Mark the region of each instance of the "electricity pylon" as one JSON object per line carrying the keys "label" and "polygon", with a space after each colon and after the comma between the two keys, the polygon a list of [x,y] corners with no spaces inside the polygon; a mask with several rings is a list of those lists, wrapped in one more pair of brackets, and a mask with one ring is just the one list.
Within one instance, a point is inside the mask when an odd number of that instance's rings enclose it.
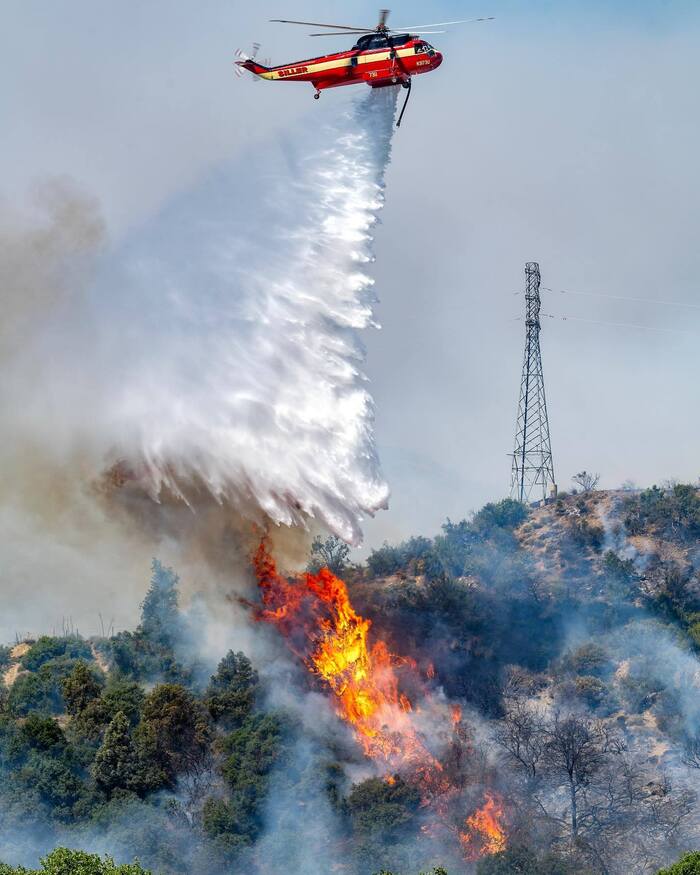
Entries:
{"label": "electricity pylon", "polygon": [[511,478],[511,496],[522,502],[538,501],[540,492],[543,500],[556,493],[556,488],[550,438],[539,337],[540,333],[540,272],[538,263],[527,263],[525,270],[527,282],[526,293],[526,340],[517,419]]}

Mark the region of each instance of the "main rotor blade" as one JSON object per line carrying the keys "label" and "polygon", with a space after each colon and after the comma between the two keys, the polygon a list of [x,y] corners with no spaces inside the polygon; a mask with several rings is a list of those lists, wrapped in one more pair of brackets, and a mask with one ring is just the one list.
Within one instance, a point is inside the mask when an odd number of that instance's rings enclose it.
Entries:
{"label": "main rotor blade", "polygon": [[488,17],[486,18],[477,18],[444,22],[416,25],[408,27],[394,28],[391,29],[392,32],[411,32],[415,29],[437,27],[465,23],[479,22],[492,20],[496,17]]}
{"label": "main rotor blade", "polygon": [[286,23],[299,25],[320,27],[357,32],[359,31],[366,32],[370,32],[375,30],[375,28],[364,28],[357,26],[345,26],[313,22],[291,20],[271,19],[270,22],[282,23]]}
{"label": "main rotor blade", "polygon": [[[374,29],[370,31],[344,31],[341,33],[332,32],[318,33],[311,33],[307,35],[311,37],[328,36],[336,36],[336,37],[356,34],[360,35],[377,33]],[[448,32],[443,30],[435,30],[419,31],[413,30],[411,35],[427,35],[442,34]],[[391,35],[394,31],[388,31]]]}
{"label": "main rotor blade", "polygon": [[380,18],[377,29],[383,29],[390,13],[390,9],[380,9]]}
{"label": "main rotor blade", "polygon": [[307,35],[312,37],[327,36],[332,36],[339,37],[347,35],[354,35],[352,34],[361,35],[370,34],[376,32],[373,30],[364,30],[348,31],[346,30],[339,33],[335,32],[315,33],[311,33]]}

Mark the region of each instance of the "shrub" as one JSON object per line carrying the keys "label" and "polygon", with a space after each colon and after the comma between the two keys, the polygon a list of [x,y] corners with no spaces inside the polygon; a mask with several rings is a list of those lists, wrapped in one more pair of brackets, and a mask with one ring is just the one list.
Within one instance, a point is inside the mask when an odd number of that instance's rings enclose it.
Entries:
{"label": "shrub", "polygon": [[474,515],[472,522],[474,529],[482,535],[487,535],[496,528],[513,529],[520,525],[528,517],[528,510],[524,503],[508,498],[496,503],[488,503]]}
{"label": "shrub", "polygon": [[580,676],[575,679],[575,689],[577,697],[583,700],[591,707],[595,707],[601,703],[605,697],[607,691],[605,685],[599,678],[591,676]]}
{"label": "shrub", "polygon": [[610,660],[605,650],[594,642],[588,642],[575,650],[564,655],[562,659],[562,670],[578,675],[592,675],[597,676],[603,673],[606,667],[610,664]]}
{"label": "shrub", "polygon": [[41,861],[41,870],[28,870],[22,867],[13,867],[0,863],[0,875],[152,875],[149,871],[144,869],[137,863],[118,865],[109,857],[101,858],[97,855],[90,854],[80,851],[74,851],[63,848],[57,848]]}
{"label": "shrub", "polygon": [[61,748],[65,745],[65,738],[62,730],[56,721],[49,717],[45,717],[35,714],[30,714],[20,729],[20,737],[31,747],[44,751]]}
{"label": "shrub", "polygon": [[376,833],[385,834],[394,832],[412,820],[420,805],[420,792],[398,776],[392,784],[380,778],[371,778],[353,786],[347,800],[347,804],[356,832],[372,834]]}
{"label": "shrub", "polygon": [[581,516],[573,518],[569,530],[571,536],[573,540],[579,547],[590,548],[597,552],[602,548],[604,541],[605,535],[603,527],[599,524],[591,523],[586,517]]}
{"label": "shrub", "polygon": [[658,875],[700,875],[700,851],[689,853],[685,855],[677,862],[672,866],[659,870]]}
{"label": "shrub", "polygon": [[372,577],[385,577],[402,570],[406,570],[410,564],[427,559],[431,553],[434,544],[430,539],[423,537],[413,537],[397,546],[391,546],[385,542],[382,547],[374,551],[368,556],[367,565]]}
{"label": "shrub", "polygon": [[7,646],[0,645],[0,670],[4,669],[10,664],[11,658],[11,650],[13,649]]}
{"label": "shrub", "polygon": [[21,664],[24,669],[31,671],[36,671],[44,664],[59,657],[66,657],[70,659],[85,659],[89,661],[92,657],[91,648],[87,642],[76,636],[68,636],[55,638],[47,636],[41,636],[22,657]]}
{"label": "shrub", "polygon": [[7,706],[10,713],[16,716],[25,716],[31,713],[54,714],[61,713],[63,706],[57,682],[51,675],[43,670],[37,673],[20,675],[15,681],[8,695]]}

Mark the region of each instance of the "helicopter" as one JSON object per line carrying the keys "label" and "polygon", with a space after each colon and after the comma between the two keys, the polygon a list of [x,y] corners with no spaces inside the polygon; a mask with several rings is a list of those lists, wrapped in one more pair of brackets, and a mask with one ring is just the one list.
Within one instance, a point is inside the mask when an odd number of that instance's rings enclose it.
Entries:
{"label": "helicopter", "polygon": [[351,35],[358,37],[351,49],[278,66],[266,66],[255,60],[260,44],[256,44],[252,55],[237,51],[236,71],[241,76],[244,69],[262,79],[273,81],[311,82],[314,88],[314,98],[318,99],[323,91],[330,88],[361,83],[365,83],[374,89],[401,84],[408,92],[396,126],[400,126],[410,96],[412,76],[432,72],[442,64],[443,55],[422,37],[446,32],[435,28],[458,24],[493,20],[493,17],[469,19],[390,29],[386,24],[391,10],[382,9],[376,27],[362,27],[292,20],[272,19],[270,22],[324,28],[322,32],[309,33],[311,37]]}

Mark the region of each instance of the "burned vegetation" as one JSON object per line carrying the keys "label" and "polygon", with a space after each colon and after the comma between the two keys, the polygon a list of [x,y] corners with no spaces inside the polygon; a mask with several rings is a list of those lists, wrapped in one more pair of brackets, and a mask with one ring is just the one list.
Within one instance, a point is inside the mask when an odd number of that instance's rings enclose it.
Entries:
{"label": "burned vegetation", "polygon": [[[347,551],[331,540],[315,541],[307,575],[291,579],[278,570],[264,542],[252,561],[259,589],[249,617],[269,643],[268,659],[255,662],[234,648],[209,666],[198,644],[207,633],[206,616],[179,608],[177,575],[156,562],[136,630],[87,639],[72,633],[0,647],[3,684],[0,702],[0,836],[8,875],[61,845],[91,852],[81,863],[87,872],[346,872],[350,875],[440,873],[560,875],[697,872],[700,812],[696,791],[700,774],[700,496],[694,487],[676,485],[637,492],[586,491],[533,510],[510,500],[488,505],[465,521],[447,523],[435,538],[418,537],[373,551],[363,566],[350,565]],[[74,852],[51,853],[40,872],[69,871],[50,866]],[[131,867],[105,862],[104,852]]]}

